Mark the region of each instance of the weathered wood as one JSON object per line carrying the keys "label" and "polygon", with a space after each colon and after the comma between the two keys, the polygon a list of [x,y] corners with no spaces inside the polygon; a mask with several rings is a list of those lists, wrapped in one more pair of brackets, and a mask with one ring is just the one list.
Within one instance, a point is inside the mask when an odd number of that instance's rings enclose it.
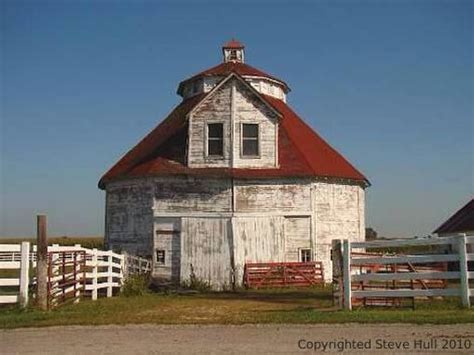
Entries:
{"label": "weathered wood", "polygon": [[344,305],[345,310],[352,310],[352,297],[351,274],[351,246],[349,240],[345,239],[343,242],[343,283]]}
{"label": "weathered wood", "polygon": [[25,308],[28,304],[29,278],[29,267],[30,263],[29,259],[30,253],[30,242],[21,242],[21,262],[19,284],[19,301],[21,306]]}
{"label": "weathered wood", "polygon": [[46,215],[37,215],[37,257],[36,270],[37,290],[36,294],[38,307],[43,310],[48,310],[48,285],[47,287],[48,279],[48,252],[47,229],[47,222]]}
{"label": "weathered wood", "polygon": [[462,304],[465,307],[470,307],[470,295],[468,274],[469,270],[468,269],[468,264],[466,244],[466,235],[464,234],[458,238],[458,247],[459,259],[460,281],[460,292]]}

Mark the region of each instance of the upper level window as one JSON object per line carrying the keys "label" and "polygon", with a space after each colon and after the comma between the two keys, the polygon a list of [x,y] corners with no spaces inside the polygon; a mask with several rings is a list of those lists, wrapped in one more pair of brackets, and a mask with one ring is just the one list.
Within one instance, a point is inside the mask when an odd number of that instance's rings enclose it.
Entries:
{"label": "upper level window", "polygon": [[208,125],[208,156],[223,156],[223,123],[213,123]]}
{"label": "upper level window", "polygon": [[237,50],[232,50],[230,51],[229,60],[236,60],[238,59],[237,54]]}
{"label": "upper level window", "polygon": [[258,124],[242,124],[242,156],[259,156],[259,128]]}

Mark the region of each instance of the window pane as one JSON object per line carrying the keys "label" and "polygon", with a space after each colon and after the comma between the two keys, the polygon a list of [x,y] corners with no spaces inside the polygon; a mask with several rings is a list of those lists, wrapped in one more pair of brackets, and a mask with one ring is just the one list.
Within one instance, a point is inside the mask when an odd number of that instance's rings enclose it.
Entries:
{"label": "window pane", "polygon": [[221,139],[217,139],[215,140],[209,140],[208,143],[208,155],[215,155],[222,156],[223,154],[223,142]]}
{"label": "window pane", "polygon": [[156,253],[156,260],[158,264],[165,264],[165,250],[157,250]]}
{"label": "window pane", "polygon": [[258,138],[258,124],[243,124],[243,137],[246,138]]}
{"label": "window pane", "polygon": [[311,260],[311,250],[309,249],[305,249],[301,250],[301,258],[300,256],[301,262],[310,262]]}
{"label": "window pane", "polygon": [[208,137],[211,138],[223,138],[223,124],[221,123],[217,123],[213,124],[209,124],[208,127]]}
{"label": "window pane", "polygon": [[245,139],[243,141],[243,145],[242,154],[245,156],[258,156],[259,152],[258,151],[258,140],[253,139],[249,140]]}

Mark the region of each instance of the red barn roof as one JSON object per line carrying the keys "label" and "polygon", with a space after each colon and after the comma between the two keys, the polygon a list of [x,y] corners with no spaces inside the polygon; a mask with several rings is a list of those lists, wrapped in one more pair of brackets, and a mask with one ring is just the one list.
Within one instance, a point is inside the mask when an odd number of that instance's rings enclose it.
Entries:
{"label": "red barn roof", "polygon": [[439,227],[432,233],[442,234],[447,233],[459,233],[471,231],[474,231],[474,199],[471,199],[468,203],[455,213],[446,221]]}
{"label": "red barn roof", "polygon": [[230,168],[190,168],[185,165],[185,160],[187,136],[187,114],[208,94],[202,94],[183,101],[170,113],[166,119],[115,164],[99,181],[99,187],[103,189],[106,183],[118,179],[147,176],[185,175],[248,178],[301,177],[316,177],[337,178],[357,181],[362,184],[368,184],[366,177],[354,167],[340,154],[323,139],[281,100],[265,95],[261,95],[263,99],[281,114],[278,136],[278,146],[279,168],[254,169],[246,168],[242,169]]}
{"label": "red barn roof", "polygon": [[223,48],[227,49],[240,49],[244,48],[244,45],[240,42],[238,41],[233,38],[230,41],[226,42],[223,46]]}

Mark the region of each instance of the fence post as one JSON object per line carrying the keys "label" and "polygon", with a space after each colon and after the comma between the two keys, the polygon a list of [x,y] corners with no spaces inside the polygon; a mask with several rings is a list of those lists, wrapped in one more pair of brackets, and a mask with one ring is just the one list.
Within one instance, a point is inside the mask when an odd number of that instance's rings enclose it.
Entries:
{"label": "fence post", "polygon": [[342,256],[342,241],[338,239],[332,240],[331,257],[332,264],[333,288],[336,284],[338,288],[336,291],[338,293],[333,295],[333,303],[334,305],[337,298],[337,306],[342,309],[343,307],[343,270],[342,263],[343,265]]}
{"label": "fence post", "polygon": [[467,256],[466,239],[466,235],[462,234],[458,239],[459,266],[460,274],[460,290],[462,303],[463,307],[470,307],[470,292],[469,288],[468,265]]}
{"label": "fence post", "polygon": [[92,273],[92,300],[97,300],[98,292],[97,286],[98,280],[97,281],[98,267],[98,260],[97,249],[95,248],[93,249],[92,250],[92,268],[93,266]]}
{"label": "fence post", "polygon": [[36,294],[37,298],[37,303],[40,309],[44,310],[48,310],[48,253],[47,230],[47,226],[46,215],[37,215],[37,264],[36,268],[37,282],[37,290]]}
{"label": "fence post", "polygon": [[28,303],[28,298],[29,276],[29,262],[30,242],[21,242],[21,250],[20,273],[20,289],[19,300],[22,307],[26,307]]}
{"label": "fence post", "polygon": [[126,251],[122,251],[122,253],[121,253],[123,257],[122,262],[122,271],[123,277],[122,275],[122,280],[126,279],[129,275],[128,274],[128,270],[129,264],[128,266],[129,261],[128,258],[128,254]]}
{"label": "fence post", "polygon": [[351,270],[350,266],[351,260],[350,261],[351,253],[351,246],[349,240],[345,239],[343,242],[343,273],[344,295],[344,308],[347,310],[352,310],[352,301],[351,296],[352,298],[351,285]]}
{"label": "fence post", "polygon": [[108,272],[107,281],[108,285],[107,288],[107,297],[112,297],[112,290],[113,292],[112,285],[113,279],[112,275],[113,271],[113,256],[112,251],[109,251],[108,256],[108,266],[107,270]]}

